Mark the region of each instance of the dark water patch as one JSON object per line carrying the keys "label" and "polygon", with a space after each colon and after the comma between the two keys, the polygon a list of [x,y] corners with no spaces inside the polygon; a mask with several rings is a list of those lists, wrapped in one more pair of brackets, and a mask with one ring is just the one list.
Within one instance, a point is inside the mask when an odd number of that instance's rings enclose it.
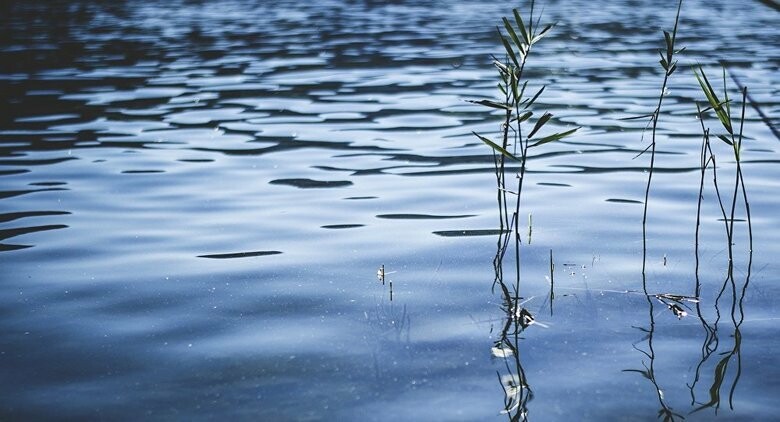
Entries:
{"label": "dark water patch", "polygon": [[283,253],[279,251],[250,251],[246,252],[229,253],[219,254],[214,254],[200,255],[196,257],[202,258],[217,259],[227,259],[242,258],[264,256],[275,255]]}
{"label": "dark water patch", "polygon": [[541,186],[560,187],[571,187],[571,185],[563,183],[543,182],[538,182],[537,185]]}
{"label": "dark water patch", "polygon": [[0,223],[8,222],[22,218],[41,216],[66,215],[72,214],[70,212],[64,211],[31,211],[27,212],[18,212],[6,213],[0,214]]}
{"label": "dark water patch", "polygon": [[444,237],[464,237],[485,236],[498,235],[502,233],[508,233],[508,231],[504,231],[497,229],[474,229],[470,230],[458,230],[438,231],[434,231],[433,234]]}
{"label": "dark water patch", "polygon": [[120,173],[125,174],[148,174],[163,173],[166,171],[162,170],[125,170]]}
{"label": "dark water patch", "polygon": [[10,238],[26,234],[44,231],[54,230],[67,228],[67,225],[57,224],[59,225],[48,225],[28,227],[15,228],[9,229],[4,229],[0,230],[0,240],[4,240]]}
{"label": "dark water patch", "polygon": [[335,224],[333,225],[325,225],[321,226],[321,228],[328,229],[346,229],[363,227],[366,225],[364,224]]}
{"label": "dark water patch", "polygon": [[18,196],[39,192],[54,191],[65,191],[69,189],[63,188],[44,188],[46,189],[27,190],[5,191],[0,191],[0,199],[8,198]]}
{"label": "dark water patch", "polygon": [[192,163],[204,163],[213,162],[216,160],[212,159],[178,159],[177,161],[181,162]]}
{"label": "dark water patch", "polygon": [[[600,167],[590,166],[568,165],[556,165],[553,167],[572,169],[576,169],[575,173],[596,174],[623,173],[644,173],[647,171],[647,167]],[[698,167],[689,167],[667,168],[654,167],[654,173],[676,174],[681,173],[688,173],[702,170]]]}
{"label": "dark water patch", "polygon": [[282,185],[286,185],[304,189],[315,188],[336,188],[350,186],[354,183],[350,181],[324,181],[301,178],[295,178],[293,179],[278,179],[268,182],[271,184]]}
{"label": "dark water patch", "polygon": [[472,214],[464,215],[443,215],[421,214],[384,214],[376,215],[377,218],[386,219],[413,220],[428,220],[451,219],[456,219],[473,217],[476,216]]}
{"label": "dark water patch", "polygon": [[0,165],[15,166],[43,166],[62,163],[63,162],[78,159],[75,157],[59,157],[61,158],[43,159],[12,159],[0,160]]}
{"label": "dark water patch", "polygon": [[0,176],[15,175],[27,173],[29,172],[29,170],[23,169],[20,169],[16,170],[0,170]]}
{"label": "dark water patch", "polygon": [[0,243],[0,252],[5,252],[23,249],[31,248],[33,246],[29,245],[22,245],[10,244]]}
{"label": "dark water patch", "polygon": [[34,186],[60,186],[67,185],[67,182],[61,182],[53,181],[51,182],[35,182],[29,183],[29,185]]}
{"label": "dark water patch", "polygon": [[610,198],[605,200],[607,202],[617,203],[630,204],[641,204],[644,202],[637,200],[628,199],[616,198]]}
{"label": "dark water patch", "polygon": [[365,200],[378,199],[378,197],[374,196],[351,196],[353,197],[348,197],[342,198],[345,200]]}

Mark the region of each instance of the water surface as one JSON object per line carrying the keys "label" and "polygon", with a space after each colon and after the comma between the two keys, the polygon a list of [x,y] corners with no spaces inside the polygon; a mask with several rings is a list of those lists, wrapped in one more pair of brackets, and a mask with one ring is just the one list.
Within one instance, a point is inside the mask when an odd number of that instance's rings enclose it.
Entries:
{"label": "water surface", "polygon": [[[559,22],[528,62],[529,87],[547,87],[535,106],[554,114],[549,131],[582,126],[575,136],[533,152],[520,214],[523,234],[532,213],[533,233],[522,241],[522,288],[525,308],[539,321],[512,340],[520,353],[512,356],[495,348],[505,321],[499,292],[491,290],[499,232],[492,153],[471,133],[497,134],[501,117],[464,100],[496,97],[496,76],[489,56],[502,54],[494,29],[516,2],[373,1],[259,2],[222,0],[209,2],[7,2],[0,6],[0,376],[0,420],[194,420],[224,417],[242,420],[496,420],[506,418],[507,384],[523,370],[525,406],[509,409],[518,420],[653,420],[663,408],[691,420],[773,420],[779,388],[777,261],[780,246],[778,141],[780,13],[759,1],[685,0],[677,43],[686,46],[666,97],[649,215],[647,284],[649,292],[695,295],[694,244],[700,132],[693,100],[703,100],[688,65],[699,62],[719,81],[719,60],[727,64],[727,79],[748,86],[755,106],[746,110],[744,168],[754,225],[754,251],[749,273],[744,221],[736,222],[734,281],[727,280],[727,242],[711,186],[706,190],[700,244],[701,303],[680,320],[661,303],[642,294],[642,204],[649,156],[635,157],[648,145],[642,122],[617,119],[653,112],[661,82],[657,52],[674,20],[674,6],[628,0],[546,1],[543,20]],[[722,183],[729,186],[734,174],[725,144],[717,144]],[[549,251],[555,251],[554,300],[550,298]],[[387,270],[384,285],[375,275],[381,265]]]}

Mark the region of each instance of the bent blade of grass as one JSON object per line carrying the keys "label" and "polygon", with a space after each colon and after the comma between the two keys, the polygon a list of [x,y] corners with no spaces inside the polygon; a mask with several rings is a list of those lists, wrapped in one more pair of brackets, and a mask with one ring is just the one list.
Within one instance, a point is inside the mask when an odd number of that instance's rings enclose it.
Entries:
{"label": "bent blade of grass", "polygon": [[694,73],[710,105],[715,112],[722,125],[730,135],[733,135],[733,129],[727,112],[722,105],[728,102],[720,102],[703,69],[699,66],[698,72],[694,67]]}
{"label": "bent blade of grass", "polygon": [[492,141],[485,137],[480,135],[475,132],[471,132],[476,136],[483,142],[506,157],[519,162],[521,161],[520,159]]}
{"label": "bent blade of grass", "polygon": [[497,29],[499,32],[499,36],[503,45],[504,45],[506,51],[512,61],[516,67],[519,67],[520,65],[516,55],[515,54],[514,50],[511,46],[507,40],[503,35],[497,27]]}
{"label": "bent blade of grass", "polygon": [[542,93],[546,87],[546,85],[543,85],[541,89],[533,96],[529,102],[524,105],[524,108],[527,109],[535,102]]}
{"label": "bent blade of grass", "polygon": [[511,107],[510,107],[505,104],[501,103],[491,100],[484,99],[482,100],[466,100],[469,102],[475,104],[486,106],[492,108],[503,110],[511,110]]}
{"label": "bent blade of grass", "polygon": [[649,113],[651,114],[646,114],[637,116],[622,118],[617,119],[623,121],[638,120],[652,117],[656,114],[652,113]]}
{"label": "bent blade of grass", "polygon": [[556,24],[548,24],[537,35],[535,35],[531,41],[531,45],[537,42],[549,32],[555,25]]}
{"label": "bent blade of grass", "polygon": [[574,133],[581,128],[579,127],[563,132],[558,133],[544,137],[533,144],[529,145],[529,148],[535,147],[541,145],[551,142],[559,140]]}
{"label": "bent blade of grass", "polygon": [[531,41],[530,35],[527,30],[524,24],[522,17],[517,9],[513,9],[513,14],[517,25],[520,30],[524,40],[527,45],[530,45],[530,39]]}
{"label": "bent blade of grass", "polygon": [[550,119],[553,115],[549,112],[545,112],[539,119],[529,134],[527,138],[527,139],[531,139]]}

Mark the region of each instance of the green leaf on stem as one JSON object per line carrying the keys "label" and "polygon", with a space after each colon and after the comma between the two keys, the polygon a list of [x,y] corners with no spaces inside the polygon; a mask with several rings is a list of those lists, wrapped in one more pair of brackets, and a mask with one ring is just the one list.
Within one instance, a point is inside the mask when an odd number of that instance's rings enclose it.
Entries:
{"label": "green leaf on stem", "polygon": [[539,140],[533,144],[529,145],[529,148],[534,147],[558,140],[570,135],[580,129],[579,127],[563,132],[547,136]]}
{"label": "green leaf on stem", "polygon": [[487,138],[480,135],[475,132],[471,132],[476,136],[483,142],[489,146],[496,151],[509,158],[516,161],[521,161],[520,159]]}

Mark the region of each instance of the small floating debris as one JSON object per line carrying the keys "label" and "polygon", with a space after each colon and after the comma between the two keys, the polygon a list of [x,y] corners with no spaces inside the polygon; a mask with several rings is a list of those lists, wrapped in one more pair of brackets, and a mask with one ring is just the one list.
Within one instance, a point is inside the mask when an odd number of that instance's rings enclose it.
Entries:
{"label": "small floating debris", "polygon": [[666,293],[667,294],[657,294],[653,295],[658,301],[663,303],[679,320],[688,315],[688,313],[684,307],[688,307],[684,302],[699,303],[700,299],[696,297]]}

